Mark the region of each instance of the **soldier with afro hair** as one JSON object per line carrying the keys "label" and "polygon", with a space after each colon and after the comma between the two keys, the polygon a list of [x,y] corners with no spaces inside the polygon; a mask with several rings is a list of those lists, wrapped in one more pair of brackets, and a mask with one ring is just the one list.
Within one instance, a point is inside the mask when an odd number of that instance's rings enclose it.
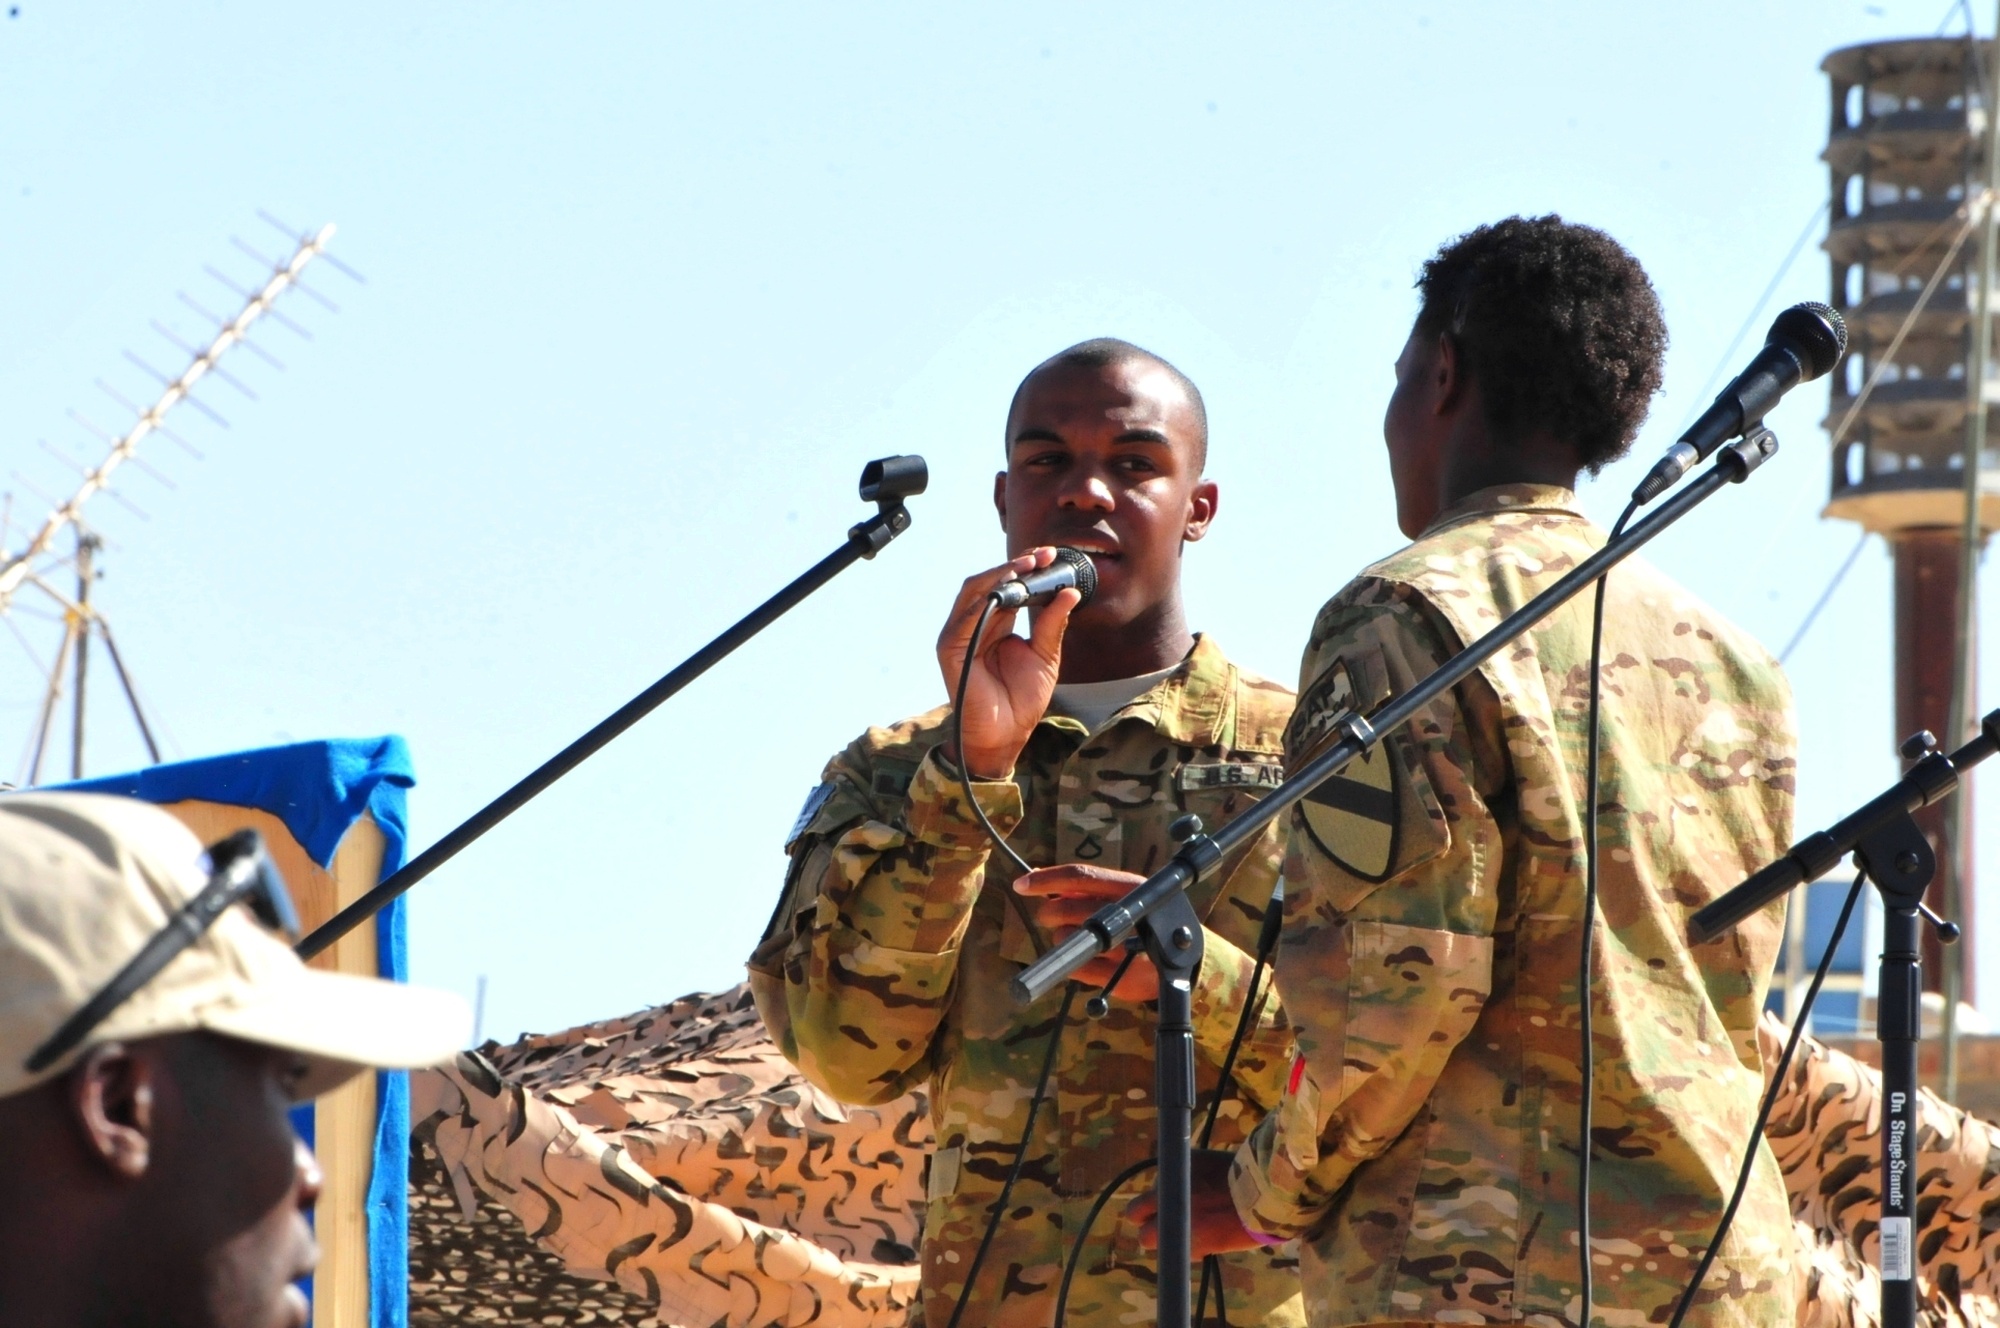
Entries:
{"label": "soldier with afro hair", "polygon": [[[1314,1326],[1397,1323],[1664,1324],[1712,1238],[1755,1117],[1763,1081],[1756,1029],[1782,936],[1776,903],[1724,938],[1693,945],[1687,917],[1790,844],[1796,743],[1788,685],[1764,647],[1636,557],[1605,582],[1600,776],[1593,805],[1586,779],[1591,607],[1588,595],[1558,610],[1292,809],[1284,869],[1285,923],[1274,976],[1300,1050],[1283,1101],[1233,1155],[1197,1163],[1197,1250],[1298,1238],[1308,1315]],[[1628,449],[1660,384],[1666,334],[1656,295],[1640,263],[1605,233],[1549,215],[1485,225],[1446,245],[1422,267],[1419,311],[1400,355],[1384,425],[1401,528],[1414,542],[1363,571],[1322,608],[1311,630],[1284,758],[1293,770],[1343,735],[1343,719],[1401,694],[1603,545],[1605,536],[1578,511],[1574,486]],[[1759,1139],[1750,1187],[1686,1322],[1736,1326],[1791,1322],[1798,1302],[1787,1191],[1767,1146]],[[1587,1071],[1580,1030],[1586,944],[1593,1069]],[[1586,842],[1592,817],[1598,833],[1596,906],[1587,894]],[[1580,1211],[1579,1162],[1589,1147],[1590,1215]]]}

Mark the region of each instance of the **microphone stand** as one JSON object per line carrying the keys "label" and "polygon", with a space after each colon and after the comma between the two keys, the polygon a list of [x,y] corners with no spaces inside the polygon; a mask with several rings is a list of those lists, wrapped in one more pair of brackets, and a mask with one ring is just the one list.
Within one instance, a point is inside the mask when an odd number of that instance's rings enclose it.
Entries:
{"label": "microphone stand", "polygon": [[857,560],[872,559],[912,522],[903,499],[925,492],[928,466],[919,455],[887,457],[866,463],[859,484],[860,499],[877,503],[878,514],[852,527],[842,545],[694,654],[302,940],[295,949],[302,959],[312,958],[409,889],[611,741]]}
{"label": "microphone stand", "polygon": [[1941,800],[1959,787],[1963,772],[2000,751],[2000,708],[1982,717],[1980,734],[1947,755],[1928,732],[1915,735],[1903,744],[1903,754],[1915,762],[1893,786],[1827,829],[1800,839],[1790,851],[1690,917],[1689,935],[1697,943],[1713,939],[1789,891],[1826,873],[1850,850],[1861,870],[1875,883],[1884,903],[1884,937],[1878,981],[1877,1027],[1883,1084],[1880,1244],[1880,1321],[1883,1328],[1914,1328],[1917,1310],[1915,1223],[1917,1212],[1918,1049],[1921,1033],[1920,918],[1932,924],[1947,945],[1960,938],[1957,924],[1940,918],[1922,902],[1936,870],[1935,852],[1910,813]]}
{"label": "microphone stand", "polygon": [[1213,834],[1194,832],[1168,862],[1129,894],[1097,911],[1077,932],[1013,978],[1010,991],[1018,1004],[1028,1005],[1067,980],[1078,967],[1137,933],[1160,973],[1160,1006],[1156,1032],[1156,1082],[1158,1129],[1159,1328],[1189,1328],[1188,1272],[1192,1263],[1189,1128],[1193,1098],[1191,985],[1200,954],[1201,924],[1184,892],[1306,795],[1471,674],[1478,667],[1728,483],[1741,483],[1777,450],[1777,438],[1759,424],[1742,438],[1719,449],[1710,468],[1675,492],[1659,509],[1620,535],[1403,694],[1388,701],[1368,716],[1351,715],[1336,725],[1340,740]]}

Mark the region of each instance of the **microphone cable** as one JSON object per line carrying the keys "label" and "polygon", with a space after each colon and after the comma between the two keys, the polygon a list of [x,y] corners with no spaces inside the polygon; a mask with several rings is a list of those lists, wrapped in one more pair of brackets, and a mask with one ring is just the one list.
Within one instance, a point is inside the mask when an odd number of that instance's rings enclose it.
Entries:
{"label": "microphone cable", "polygon": [[[975,796],[963,746],[963,712],[972,668],[991,616],[1002,605],[1002,596],[1010,587],[1025,592],[1019,581],[1002,583],[987,595],[967,645],[952,706],[952,742],[956,749],[959,784],[971,811],[988,838],[1023,876],[1034,870],[995,828]],[[1056,552],[1057,561],[1070,568],[1074,587],[1080,591],[1079,607],[1095,593],[1096,572],[1087,555],[1076,549],[1059,548]],[[1006,895],[1032,939],[1036,933],[1025,907],[1010,888]]]}
{"label": "microphone cable", "polygon": [[1210,1254],[1203,1257],[1199,1293],[1191,1320],[1192,1325],[1199,1325],[1206,1313],[1208,1294],[1212,1284],[1216,1290],[1216,1322],[1220,1328],[1232,1328],[1228,1319],[1225,1298],[1225,1290],[1222,1283],[1221,1255]]}
{"label": "microphone cable", "polygon": [[[1013,1189],[1023,1169],[1041,1107],[1045,1099],[1062,1036],[1078,986],[1068,982],[1030,1101],[1030,1110],[1001,1190],[992,1206],[984,1230],[946,1327],[957,1328],[1000,1224]],[[997,606],[997,597],[989,595],[980,613],[966,651],[953,701],[952,736],[960,788],[972,813],[989,839],[1022,875],[1033,869],[991,823],[974,793],[964,751],[962,716],[972,667],[987,626]],[[1026,925],[1031,939],[1037,936],[1024,905],[1010,885],[1004,889],[1005,898]]]}
{"label": "microphone cable", "polygon": [[1239,1018],[1220,1070],[1215,1096],[1211,1100],[1197,1147],[1207,1149],[1217,1121],[1221,1100],[1232,1090],[1234,1066],[1260,1004],[1262,983],[1281,933],[1284,884],[1281,875],[1276,881],[1262,921],[1252,970]]}
{"label": "microphone cable", "polygon": [[1858,872],[1848,891],[1834,927],[1788,1035],[1785,1047],[1770,1077],[1746,1146],[1738,1176],[1713,1237],[1704,1252],[1669,1321],[1668,1328],[1680,1328],[1697,1292],[1704,1281],[1735,1218],[1754,1167],[1758,1147],[1788,1072],[1795,1052],[1867,878],[1865,872]]}
{"label": "microphone cable", "polygon": [[1055,1025],[1050,1035],[1034,1093],[1031,1099],[1028,1119],[1015,1150],[1014,1157],[1000,1192],[991,1209],[986,1227],[967,1272],[964,1284],[951,1313],[947,1328],[958,1328],[966,1305],[970,1300],[977,1277],[987,1256],[1012,1190],[1020,1175],[1033,1137],[1035,1123],[1047,1095],[1047,1089],[1063,1029],[1066,1024],[1076,989],[1075,984],[1067,984]]}
{"label": "microphone cable", "polygon": [[[1284,883],[1280,874],[1266,906],[1243,1006],[1220,1070],[1216,1087],[1196,1148],[1208,1149],[1223,1099],[1234,1088],[1233,1071],[1237,1056],[1260,1007],[1260,986],[1281,935]],[[1191,1322],[1194,1328],[1199,1328],[1205,1314],[1209,1289],[1213,1282],[1217,1296],[1217,1322],[1224,1328],[1229,1328],[1220,1255],[1204,1255],[1202,1276]]]}
{"label": "microphone cable", "polygon": [[[1008,1198],[1022,1170],[1041,1105],[1045,1101],[1057,1051],[1078,985],[1069,982],[1031,1099],[1029,1115],[1000,1194],[996,1199],[946,1328],[957,1328],[1005,1211]],[[970,810],[989,840],[1023,876],[1034,870],[991,822],[974,792],[963,743],[963,712],[973,664],[990,621],[1000,602],[997,592],[989,594],[978,616],[962,662],[952,708],[952,735],[959,786]],[[1281,918],[1282,880],[1267,907],[1245,1000],[1199,1140],[1204,1148],[1212,1135],[1222,1097],[1229,1091],[1234,1064],[1258,1006],[1260,982],[1277,938]],[[1147,1167],[1156,1165],[1156,1159],[1145,1159],[1125,1169],[1098,1195],[1073,1245],[1060,1286],[1053,1328],[1062,1328],[1070,1286],[1088,1232],[1118,1187]],[[1195,1323],[1200,1324],[1212,1272],[1219,1288],[1221,1271],[1215,1256],[1206,1257]],[[1034,938],[1034,925],[1017,893],[1008,888],[1006,899]],[[1222,1328],[1229,1326],[1218,1301]]]}
{"label": "microphone cable", "polygon": [[1112,1179],[1097,1195],[1072,1243],[1060,1282],[1051,1328],[1064,1328],[1068,1300],[1072,1283],[1087,1236],[1101,1212],[1120,1187],[1143,1171],[1157,1166],[1157,1158],[1148,1157],[1131,1164]]}
{"label": "microphone cable", "polygon": [[[1242,1045],[1261,1005],[1261,982],[1282,929],[1283,882],[1280,877],[1266,908],[1250,978],[1237,1024],[1222,1064],[1214,1094],[1209,1103],[1197,1148],[1207,1148],[1217,1121],[1221,1102],[1233,1087],[1233,1069]],[[1052,1328],[1064,1328],[1069,1290],[1087,1239],[1102,1209],[1121,1186],[1145,1169],[1157,1165],[1157,1158],[1148,1158],[1133,1164],[1113,1178],[1100,1192],[1072,1241],[1060,1284]],[[1220,1256],[1205,1256],[1200,1293],[1190,1322],[1198,1328],[1205,1313],[1207,1292],[1212,1275],[1218,1288],[1218,1321],[1228,1328],[1226,1310],[1220,1297]]]}
{"label": "microphone cable", "polygon": [[[1601,652],[1608,572],[1595,585],[1590,640],[1590,663],[1586,725],[1585,882],[1578,970],[1581,1092],[1579,1129],[1578,1188],[1580,1328],[1590,1328],[1594,1289],[1590,1234],[1594,1066],[1592,981],[1593,977],[1593,947],[1599,888],[1598,808],[1600,774]],[[1606,543],[1618,539],[1642,503],[1634,496],[1612,527]]]}
{"label": "microphone cable", "polygon": [[[973,815],[990,840],[1023,876],[1033,869],[994,827],[974,793],[963,744],[963,710],[971,673],[982,638],[998,603],[995,596],[989,595],[982,607],[966,650],[952,707],[952,739],[957,757],[956,764],[961,790]],[[1011,889],[1008,893],[1010,899],[1014,897]]]}

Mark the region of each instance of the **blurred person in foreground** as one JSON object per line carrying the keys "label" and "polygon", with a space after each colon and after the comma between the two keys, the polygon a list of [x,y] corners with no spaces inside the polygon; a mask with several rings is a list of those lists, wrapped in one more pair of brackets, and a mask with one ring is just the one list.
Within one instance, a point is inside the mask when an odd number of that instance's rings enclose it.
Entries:
{"label": "blurred person in foreground", "polygon": [[305,969],[280,936],[258,924],[249,907],[229,906],[187,947],[45,1067],[27,1068],[43,1047],[210,883],[209,861],[193,835],[170,815],[145,803],[98,795],[48,793],[0,797],[0,1323],[51,1328],[158,1325],[180,1328],[301,1328],[309,1309],[295,1281],[313,1270],[318,1251],[307,1218],[321,1186],[317,1163],[290,1127],[289,1108],[374,1067],[403,1068],[438,1063],[464,1044],[470,1013],[455,995]]}
{"label": "blurred person in foreground", "polygon": [[[1208,426],[1200,394],[1182,373],[1146,350],[1110,339],[1073,346],[1031,371],[1013,397],[994,497],[1010,560],[965,581],[935,651],[947,699],[955,692],[981,604],[996,585],[1052,560],[1055,545],[1082,549],[1096,562],[1098,590],[1080,609],[1073,588],[1032,614],[1028,637],[1013,636],[1014,613],[997,613],[977,651],[965,703],[962,752],[951,749],[950,705],[868,732],[830,762],[791,834],[785,892],[749,967],[757,1004],[779,1047],[811,1081],[845,1102],[882,1103],[927,1085],[936,1135],[921,1256],[924,1322],[932,1327],[1049,1328],[1065,1258],[1095,1198],[1121,1176],[1124,1198],[1152,1185],[1151,1171],[1126,1172],[1151,1155],[1157,971],[1143,957],[1126,973],[1101,1020],[1085,1019],[1082,997],[1111,979],[1115,958],[1081,970],[1075,991],[1016,1009],[1009,979],[1123,888],[1124,872],[1150,871],[1174,851],[1167,827],[1190,811],[1215,828],[1274,786],[1291,693],[1230,663],[1214,640],[1187,628],[1180,587],[1184,546],[1204,537],[1217,510],[1218,486],[1205,477]],[[1257,935],[1277,877],[1281,839],[1264,835],[1194,892],[1208,947],[1192,996],[1200,1094],[1212,1100],[1245,997]],[[1066,1328],[1106,1328],[1151,1320],[1156,1273],[1117,1198],[1096,1218],[1067,1307]],[[1293,1051],[1280,1009],[1262,997],[1224,1097],[1216,1141],[1239,1141],[1279,1094]],[[1301,1324],[1295,1256],[1290,1247],[1237,1253],[1221,1261],[1228,1321],[1236,1326]],[[1024,887],[970,812],[959,769],[996,828],[1031,865],[1071,864]],[[1024,1166],[973,1286],[966,1281],[1024,1133]],[[1048,1104],[1037,1110],[1032,1098],[1054,1038]]]}
{"label": "blurred person in foreground", "polygon": [[[1791,838],[1796,743],[1789,689],[1777,664],[1757,642],[1637,557],[1610,573],[1604,623],[1598,903],[1593,940],[1592,1306],[1581,1299],[1577,1198],[1582,1067],[1577,989],[1585,894],[1585,740],[1591,600],[1585,593],[1528,632],[1334,781],[1349,795],[1304,802],[1290,819],[1277,983],[1302,1054],[1283,1101],[1233,1157],[1205,1156],[1197,1170],[1196,1249],[1300,1237],[1307,1309],[1315,1326],[1395,1322],[1665,1323],[1714,1232],[1746,1146],[1759,1152],[1745,1200],[1687,1322],[1741,1326],[1790,1322],[1797,1302],[1787,1193],[1768,1146],[1750,1134],[1763,1082],[1756,1027],[1781,939],[1781,904],[1703,946],[1686,939],[1687,917],[1785,849]],[[1484,225],[1442,248],[1422,269],[1420,312],[1400,356],[1384,425],[1401,529],[1416,542],[1367,569],[1319,611],[1303,658],[1301,699],[1285,743],[1289,769],[1338,739],[1338,719],[1403,692],[1602,545],[1606,536],[1579,512],[1574,485],[1627,451],[1659,385],[1667,332],[1643,268],[1607,234],[1550,216]]]}

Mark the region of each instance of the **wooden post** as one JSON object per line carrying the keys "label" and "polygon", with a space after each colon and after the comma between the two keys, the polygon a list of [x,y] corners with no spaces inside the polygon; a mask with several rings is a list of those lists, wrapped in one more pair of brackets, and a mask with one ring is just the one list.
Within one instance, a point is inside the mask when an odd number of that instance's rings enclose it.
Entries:
{"label": "wooden post", "polygon": [[[314,1278],[313,1328],[368,1328],[370,1295],[366,1203],[374,1155],[376,1118],[376,1077],[365,1073],[315,1102],[315,1150],[326,1179],[313,1218],[322,1256]],[[164,805],[206,844],[246,827],[259,830],[293,897],[302,925],[309,931],[379,882],[385,849],[384,837],[372,818],[364,814],[340,842],[330,871],[313,862],[279,819],[258,809],[201,801],[189,801]],[[375,977],[378,971],[375,927],[358,928],[310,962],[314,968]]]}

